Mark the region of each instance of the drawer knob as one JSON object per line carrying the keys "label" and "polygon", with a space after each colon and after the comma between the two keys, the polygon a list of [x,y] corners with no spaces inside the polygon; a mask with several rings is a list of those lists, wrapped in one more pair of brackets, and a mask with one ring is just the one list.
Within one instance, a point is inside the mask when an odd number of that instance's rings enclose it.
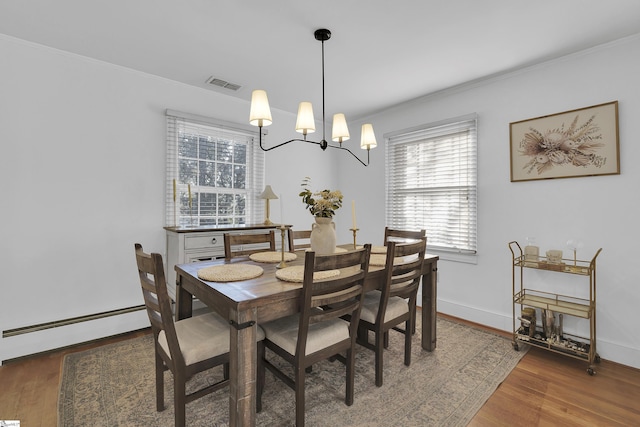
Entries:
{"label": "drawer knob", "polygon": [[215,245],[217,242],[217,240],[214,236],[211,241],[211,243]]}

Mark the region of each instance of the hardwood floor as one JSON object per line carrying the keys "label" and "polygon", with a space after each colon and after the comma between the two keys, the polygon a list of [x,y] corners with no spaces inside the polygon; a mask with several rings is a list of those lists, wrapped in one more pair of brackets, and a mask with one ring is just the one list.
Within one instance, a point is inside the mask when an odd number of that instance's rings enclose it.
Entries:
{"label": "hardwood floor", "polygon": [[[640,424],[640,370],[628,367],[604,360],[596,367],[597,374],[591,377],[585,372],[588,365],[584,362],[532,348],[476,415],[469,426],[473,427],[486,426],[636,426]],[[144,330],[98,342],[7,363],[0,368],[0,420],[21,420],[21,427],[51,427],[57,424],[57,398],[62,360],[65,354],[148,333]]]}

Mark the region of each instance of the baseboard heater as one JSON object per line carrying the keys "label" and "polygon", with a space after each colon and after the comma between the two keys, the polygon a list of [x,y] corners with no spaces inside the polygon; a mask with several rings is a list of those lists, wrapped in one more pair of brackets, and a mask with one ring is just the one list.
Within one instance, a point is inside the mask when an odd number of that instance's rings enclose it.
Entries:
{"label": "baseboard heater", "polygon": [[49,322],[28,326],[2,331],[2,337],[6,338],[53,328],[71,325],[83,322],[94,320],[125,314],[142,310],[145,310],[146,306],[144,304],[135,306],[98,313]]}

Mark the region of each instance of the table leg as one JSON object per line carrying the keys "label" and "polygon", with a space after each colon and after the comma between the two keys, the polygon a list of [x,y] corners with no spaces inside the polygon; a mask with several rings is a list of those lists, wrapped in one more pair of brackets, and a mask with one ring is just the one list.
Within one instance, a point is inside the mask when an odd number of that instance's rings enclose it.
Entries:
{"label": "table leg", "polygon": [[182,276],[178,275],[176,282],[176,293],[175,316],[176,321],[186,318],[191,317],[193,308],[192,303],[193,296],[187,291],[183,288],[182,283]]}
{"label": "table leg", "polygon": [[256,354],[257,350],[256,338],[257,328],[257,311],[253,309],[242,311],[236,311],[232,309],[230,313],[230,395],[229,399],[230,407],[230,426],[256,426],[256,396],[257,388],[256,384],[257,368]]}
{"label": "table leg", "polygon": [[428,267],[428,272],[423,275],[422,282],[422,348],[428,351],[433,351],[436,347],[436,326],[437,304],[437,268],[435,262]]}

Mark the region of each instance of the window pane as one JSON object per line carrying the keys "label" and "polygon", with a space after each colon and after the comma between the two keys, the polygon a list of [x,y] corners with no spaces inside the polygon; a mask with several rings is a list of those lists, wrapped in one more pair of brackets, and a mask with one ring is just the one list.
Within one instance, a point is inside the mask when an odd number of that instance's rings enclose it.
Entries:
{"label": "window pane", "polygon": [[197,158],[197,136],[192,134],[181,134],[179,139],[178,154],[181,157]]}
{"label": "window pane", "polygon": [[217,175],[216,186],[224,188],[233,188],[233,183],[232,166],[231,164],[217,163],[217,169],[218,167]]}
{"label": "window pane", "polygon": [[247,160],[246,161],[247,146],[246,144],[238,143],[236,143],[234,147],[234,162],[238,164],[246,164]]}
{"label": "window pane", "polygon": [[183,184],[190,184],[194,185],[197,183],[198,173],[198,162],[194,160],[179,159],[179,182]]}
{"label": "window pane", "polygon": [[200,186],[204,186],[215,187],[215,163],[207,161],[199,161],[199,179],[198,183]]}
{"label": "window pane", "polygon": [[217,209],[216,197],[216,193],[200,193],[201,202],[200,205],[200,212],[199,212],[201,216],[208,216],[215,217]]}
{"label": "window pane", "polygon": [[215,155],[216,145],[212,137],[208,136],[200,136],[199,141],[199,159],[215,160]]}
{"label": "window pane", "polygon": [[232,162],[233,156],[233,145],[231,141],[223,140],[219,140],[217,146],[218,146],[217,157],[217,161],[229,163]]}
{"label": "window pane", "polygon": [[243,189],[247,186],[245,185],[246,181],[246,167],[243,165],[235,165],[234,168],[233,182],[233,186],[234,188]]}

